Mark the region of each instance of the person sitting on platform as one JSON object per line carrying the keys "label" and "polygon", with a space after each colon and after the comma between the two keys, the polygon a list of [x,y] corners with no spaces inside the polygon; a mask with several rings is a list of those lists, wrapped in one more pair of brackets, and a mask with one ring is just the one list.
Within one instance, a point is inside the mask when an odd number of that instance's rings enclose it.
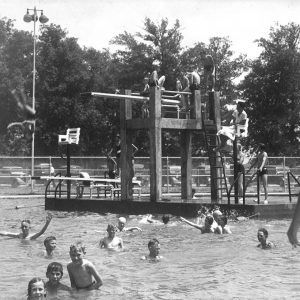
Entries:
{"label": "person sitting on platform", "polygon": [[46,230],[51,221],[52,217],[52,215],[48,213],[46,217],[46,222],[42,229],[37,233],[33,234],[29,234],[30,230],[30,220],[23,220],[21,223],[21,228],[22,232],[21,233],[1,232],[0,233],[1,236],[6,236],[10,237],[23,239],[30,240],[34,240],[43,234]]}
{"label": "person sitting on platform", "polygon": [[110,224],[108,224],[107,229],[108,236],[101,239],[99,243],[100,248],[104,248],[108,249],[113,250],[123,249],[123,240],[115,235],[116,231],[116,229],[114,225]]}
{"label": "person sitting on platform", "polygon": [[241,125],[245,125],[247,117],[247,113],[244,111],[245,103],[240,101],[237,103],[237,107],[236,110],[232,113],[230,122],[231,126],[222,126],[221,130],[218,131],[217,134],[220,138],[220,141],[219,146],[213,150],[223,152],[227,153],[231,153],[233,149],[233,144],[231,143],[235,140],[236,130],[236,126],[240,124]]}
{"label": "person sitting on platform", "polygon": [[[143,91],[140,92],[140,95],[145,97],[149,97],[150,93],[149,77],[145,77],[144,80],[144,87]],[[142,118],[149,118],[150,115],[149,110],[149,102],[146,100],[144,100],[142,106]]]}
{"label": "person sitting on platform", "polygon": [[274,244],[271,242],[267,242],[268,235],[268,231],[264,228],[260,228],[259,230],[258,228],[257,237],[259,242],[261,242],[256,246],[262,249],[269,249],[274,247]]}
{"label": "person sitting on platform", "polygon": [[210,215],[206,216],[206,217],[204,221],[204,225],[199,225],[195,223],[189,221],[182,217],[180,217],[180,220],[186,223],[191,226],[196,228],[200,230],[202,234],[207,233],[214,233],[214,228],[212,227],[214,220],[213,216]]}
{"label": "person sitting on platform", "polygon": [[163,87],[165,80],[165,76],[164,76],[159,77],[158,74],[159,70],[160,72],[160,62],[158,60],[154,60],[152,64],[154,70],[153,71],[150,76],[149,82],[149,86],[152,87],[161,87],[159,88],[164,89]]}
{"label": "person sitting on platform", "polygon": [[160,244],[159,242],[155,237],[148,242],[149,255],[147,255],[142,257],[143,260],[147,260],[158,261],[163,258],[163,257],[159,255],[160,249]]}
{"label": "person sitting on platform", "polygon": [[118,231],[123,232],[131,231],[131,232],[135,230],[140,231],[142,231],[142,229],[138,227],[125,227],[126,222],[126,218],[122,217],[121,216],[118,220],[117,229]]}

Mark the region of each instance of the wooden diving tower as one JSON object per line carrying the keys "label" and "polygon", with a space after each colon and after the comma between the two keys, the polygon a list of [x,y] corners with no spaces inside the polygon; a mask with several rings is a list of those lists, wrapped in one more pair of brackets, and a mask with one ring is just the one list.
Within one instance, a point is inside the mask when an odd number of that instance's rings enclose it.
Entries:
{"label": "wooden diving tower", "polygon": [[[150,97],[132,96],[129,90],[124,91],[126,95],[98,93],[93,92],[89,95],[96,97],[120,99],[120,126],[121,148],[121,201],[133,200],[132,185],[132,151],[133,135],[136,130],[143,129],[147,129],[149,133],[150,145],[150,202],[156,202],[162,200],[162,129],[175,130],[180,131],[181,157],[181,198],[185,200],[192,200],[192,136],[195,131],[211,132],[212,137],[217,144],[216,132],[220,129],[221,125],[220,106],[219,92],[208,92],[208,104],[209,109],[208,118],[205,118],[206,114],[202,110],[201,97],[200,90],[196,90],[190,93],[190,118],[186,119],[172,118],[163,118],[162,113],[163,93],[159,87],[150,87]],[[218,166],[218,157],[210,157],[211,177],[211,202],[216,203],[221,202],[222,194],[220,170]],[[149,100],[149,109],[150,113],[149,118],[133,118],[132,111],[132,101],[142,101]]]}

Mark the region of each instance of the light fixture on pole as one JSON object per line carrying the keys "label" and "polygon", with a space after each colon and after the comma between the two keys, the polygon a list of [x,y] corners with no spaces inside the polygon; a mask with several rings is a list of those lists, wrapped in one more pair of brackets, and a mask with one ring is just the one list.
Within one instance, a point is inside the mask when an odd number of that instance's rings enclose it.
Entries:
{"label": "light fixture on pole", "polygon": [[[24,15],[23,20],[28,23],[32,21],[34,22],[34,34],[33,39],[34,37],[33,56],[33,76],[32,95],[32,107],[35,112],[35,88],[36,68],[36,22],[39,20],[42,24],[47,23],[49,19],[43,14],[43,10],[37,10],[35,6],[34,9],[27,9],[27,13]],[[35,124],[33,125],[34,127],[32,133],[32,143],[31,164],[31,175],[33,178],[34,174],[34,157],[35,151],[34,153],[35,143]],[[31,180],[31,192],[33,192],[33,180]],[[41,12],[41,14],[39,18],[38,19],[37,12]],[[33,14],[30,14],[29,11],[33,11]]]}

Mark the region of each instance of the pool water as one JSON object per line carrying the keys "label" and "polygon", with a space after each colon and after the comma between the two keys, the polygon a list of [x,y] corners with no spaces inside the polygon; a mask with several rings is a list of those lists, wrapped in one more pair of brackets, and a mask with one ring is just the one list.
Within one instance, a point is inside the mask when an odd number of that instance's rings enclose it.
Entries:
{"label": "pool water", "polygon": [[[70,260],[68,252],[70,244],[80,240],[87,245],[87,253],[85,258],[94,263],[104,283],[98,291],[84,291],[71,295],[63,294],[55,299],[171,299],[282,299],[300,298],[300,257],[298,248],[294,249],[288,242],[286,233],[290,220],[253,220],[230,224],[233,234],[229,235],[200,234],[200,231],[180,222],[174,217],[168,225],[146,224],[140,223],[142,216],[128,216],[127,226],[139,226],[144,231],[131,233],[117,233],[123,239],[125,250],[121,253],[98,248],[99,239],[106,235],[106,227],[108,223],[116,223],[117,215],[100,215],[93,213],[72,212],[53,212],[54,216],[45,234],[35,241],[24,241],[0,236],[1,255],[0,260],[1,275],[0,288],[0,299],[26,299],[27,281],[36,276],[46,279],[45,273],[48,264],[53,261],[61,262],[65,268],[62,283],[70,286],[66,265]],[[1,199],[1,214],[0,229],[18,233],[21,219],[30,218],[33,227],[31,232],[36,232],[43,226],[46,214],[43,206],[36,206],[43,204],[44,199]],[[140,260],[143,255],[148,254],[147,243],[153,236],[160,240],[162,260],[156,263]],[[265,227],[269,232],[269,240],[275,242],[276,248],[269,250],[262,250],[255,247],[258,243],[256,235],[258,227]],[[58,253],[54,259],[47,259],[42,256],[44,238],[50,235],[56,236]],[[25,207],[15,210],[17,204]],[[98,234],[95,230],[103,231]]]}

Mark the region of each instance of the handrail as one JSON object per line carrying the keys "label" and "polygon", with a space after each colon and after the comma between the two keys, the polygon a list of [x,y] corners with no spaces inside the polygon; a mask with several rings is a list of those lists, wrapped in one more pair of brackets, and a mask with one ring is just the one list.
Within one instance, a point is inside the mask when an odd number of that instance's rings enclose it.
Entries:
{"label": "handrail", "polygon": [[[288,171],[287,174],[288,182],[289,196],[290,204],[292,201],[291,195],[292,197],[291,190],[290,181],[290,177],[291,175],[298,184],[299,186],[300,184],[300,182],[299,181],[291,171]],[[299,195],[297,194],[292,194],[295,195]]]}

